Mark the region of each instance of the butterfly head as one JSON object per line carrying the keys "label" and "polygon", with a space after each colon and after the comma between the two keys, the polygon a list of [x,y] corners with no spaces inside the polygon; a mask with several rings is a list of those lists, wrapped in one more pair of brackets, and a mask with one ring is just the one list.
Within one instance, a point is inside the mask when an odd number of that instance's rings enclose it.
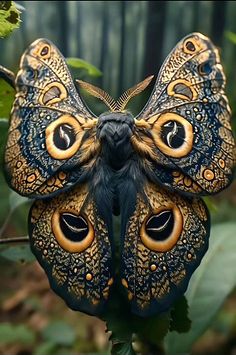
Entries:
{"label": "butterfly head", "polygon": [[107,143],[111,147],[116,149],[124,143],[129,140],[133,133],[134,123],[134,119],[131,113],[123,111],[124,112],[110,112],[101,114],[98,121],[97,132],[97,138],[106,144]]}

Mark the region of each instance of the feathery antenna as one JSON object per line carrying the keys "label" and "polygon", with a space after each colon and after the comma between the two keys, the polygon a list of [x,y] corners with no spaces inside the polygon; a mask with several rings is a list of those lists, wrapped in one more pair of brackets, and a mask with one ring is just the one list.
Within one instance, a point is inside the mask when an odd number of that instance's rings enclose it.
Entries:
{"label": "feathery antenna", "polygon": [[126,91],[121,95],[117,101],[114,100],[108,93],[101,89],[89,83],[77,79],[76,81],[80,86],[83,89],[93,96],[98,98],[103,101],[110,110],[114,112],[118,112],[123,111],[130,100],[132,98],[140,93],[148,86],[152,79],[153,79],[154,75],[148,77],[144,80]]}
{"label": "feathery antenna", "polygon": [[116,104],[116,111],[123,111],[126,106],[130,100],[132,98],[140,93],[148,86],[152,79],[153,79],[154,75],[147,77],[146,79],[129,89],[123,93],[117,101]]}
{"label": "feathery antenna", "polygon": [[111,111],[115,111],[116,107],[116,103],[115,101],[108,93],[101,89],[89,83],[85,82],[81,80],[76,80],[76,81],[80,86],[83,89],[93,96],[98,98],[104,102],[111,110]]}

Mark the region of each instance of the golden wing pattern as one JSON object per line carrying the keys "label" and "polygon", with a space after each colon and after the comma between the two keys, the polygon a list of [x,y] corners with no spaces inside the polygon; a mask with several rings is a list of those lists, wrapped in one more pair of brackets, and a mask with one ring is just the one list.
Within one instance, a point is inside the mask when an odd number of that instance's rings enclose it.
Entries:
{"label": "golden wing pattern", "polygon": [[[11,120],[5,156],[6,170],[11,187],[23,195],[47,195],[74,184],[83,172],[80,166],[83,161],[88,161],[87,157],[94,154],[99,147],[94,143],[95,133],[92,128],[96,124],[96,120],[86,108],[82,102],[75,88],[69,71],[61,54],[51,42],[43,39],[39,39],[30,45],[22,57],[19,71],[16,78],[16,96],[11,115]],[[87,139],[83,141],[86,131]],[[85,145],[82,147],[82,140]],[[93,144],[92,149],[88,148]]]}
{"label": "golden wing pattern", "polygon": [[69,193],[63,193],[53,198],[49,202],[46,200],[37,200],[32,206],[29,217],[29,230],[31,247],[38,260],[47,273],[52,289],[63,298],[64,298],[71,309],[83,311],[90,314],[96,314],[100,312],[109,295],[109,291],[113,282],[112,267],[112,252],[108,232],[108,227],[105,221],[100,217],[93,199],[88,196],[88,188],[85,184],[72,189]]}
{"label": "golden wing pattern", "polygon": [[127,222],[126,231],[123,241],[122,262],[121,270],[122,284],[127,290],[127,296],[131,303],[132,311],[143,316],[148,316],[153,314],[158,309],[164,311],[171,307],[175,299],[176,299],[185,292],[190,278],[193,272],[199,264],[208,247],[209,231],[210,227],[208,210],[202,200],[196,199],[186,199],[175,193],[169,192],[150,183],[144,187],[145,196],[138,194],[135,209],[132,215]]}
{"label": "golden wing pattern", "polygon": [[[146,106],[137,118],[136,123],[138,127],[137,136],[133,138],[134,145],[138,148],[140,141],[147,140],[145,129],[150,133],[151,151],[149,155],[153,161],[153,177],[165,186],[190,194],[210,194],[218,192],[227,186],[232,181],[232,170],[235,163],[235,147],[230,122],[231,112],[225,92],[225,78],[218,51],[208,38],[198,33],[194,33],[183,39],[168,56],[161,69],[152,94]],[[144,129],[141,127],[144,120]]]}
{"label": "golden wing pattern", "polygon": [[[16,98],[13,106],[5,157],[7,178],[11,187],[21,194],[36,198],[29,215],[29,232],[32,251],[46,272],[53,290],[65,300],[70,308],[92,314],[102,313],[114,281],[126,295],[132,311],[141,316],[147,316],[167,310],[185,292],[192,274],[198,266],[207,250],[210,231],[210,218],[206,206],[199,196],[217,193],[228,186],[232,180],[235,161],[235,145],[230,122],[231,113],[225,91],[225,78],[218,51],[208,38],[199,33],[193,33],[181,40],[169,55],[163,65],[147,104],[136,118],[125,107],[126,103],[148,85],[152,76],[127,91],[116,101],[107,93],[91,84],[78,80],[79,84],[91,94],[101,99],[110,109],[96,117],[85,106],[73,83],[64,59],[56,47],[49,40],[39,39],[29,46],[22,57],[16,80]],[[116,250],[113,244],[112,215],[120,215],[121,223],[120,256],[120,269],[116,274],[113,256]]]}

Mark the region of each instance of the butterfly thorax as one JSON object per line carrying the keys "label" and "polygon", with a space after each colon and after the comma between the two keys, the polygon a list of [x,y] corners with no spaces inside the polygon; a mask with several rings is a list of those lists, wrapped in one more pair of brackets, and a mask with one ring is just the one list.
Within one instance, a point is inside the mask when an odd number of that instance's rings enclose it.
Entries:
{"label": "butterfly thorax", "polygon": [[97,128],[97,138],[101,141],[102,149],[102,155],[105,160],[113,169],[118,170],[123,167],[125,163],[130,157],[133,153],[133,149],[131,145],[130,138],[133,134],[134,122],[134,118],[130,113],[126,112],[111,112],[100,115]]}

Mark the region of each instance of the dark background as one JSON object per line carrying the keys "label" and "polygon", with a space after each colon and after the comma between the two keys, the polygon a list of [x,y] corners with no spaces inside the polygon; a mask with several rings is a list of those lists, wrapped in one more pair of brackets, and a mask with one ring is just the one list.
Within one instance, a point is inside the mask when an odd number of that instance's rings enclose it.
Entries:
{"label": "dark background", "polygon": [[65,57],[79,57],[98,67],[103,73],[99,85],[116,97],[124,90],[151,74],[157,75],[159,69],[163,61],[169,52],[181,38],[191,32],[198,31],[210,37],[216,45],[221,48],[222,58],[228,75],[229,87],[234,84],[235,74],[235,59],[236,49],[227,38],[226,31],[236,32],[236,1],[18,1],[26,9],[22,13],[22,22],[19,30],[15,31],[9,38],[0,42],[1,63],[16,70],[22,51],[34,40],[41,37],[49,38],[58,46]]}

